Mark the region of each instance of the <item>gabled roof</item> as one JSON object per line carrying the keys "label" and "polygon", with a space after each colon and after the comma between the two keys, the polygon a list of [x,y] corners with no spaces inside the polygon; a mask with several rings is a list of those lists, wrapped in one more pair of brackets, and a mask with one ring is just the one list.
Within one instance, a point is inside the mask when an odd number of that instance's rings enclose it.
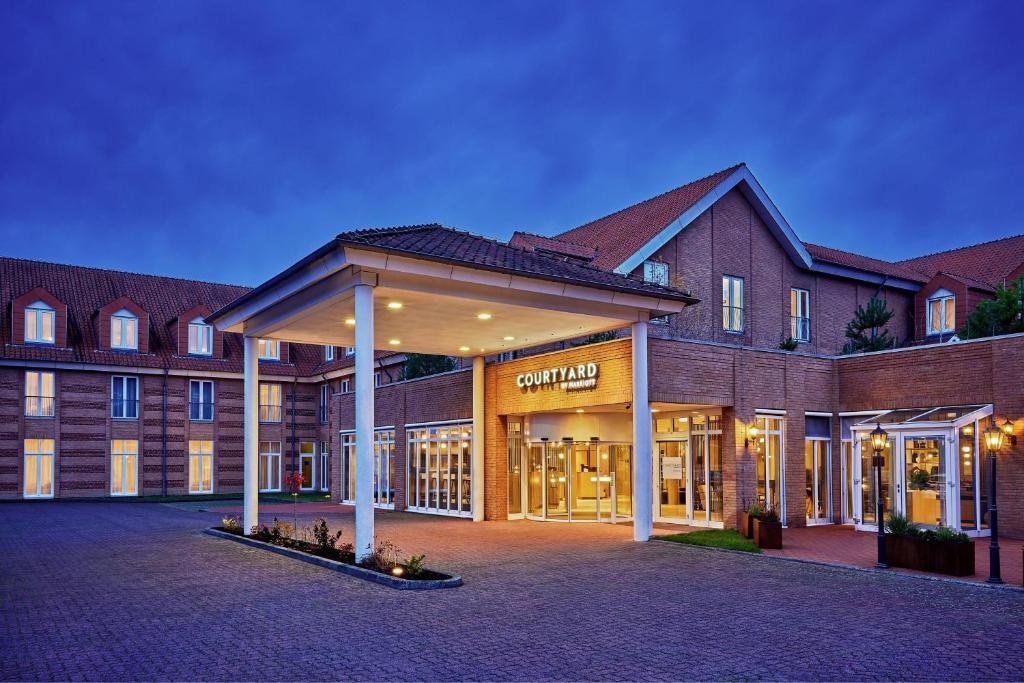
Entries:
{"label": "gabled roof", "polygon": [[940,271],[949,274],[980,281],[992,287],[1001,284],[1024,265],[1024,234],[1022,234],[904,260],[899,263],[921,273],[930,278]]}
{"label": "gabled roof", "polygon": [[578,262],[572,259],[558,257],[534,250],[530,250],[436,224],[359,230],[339,234],[336,239],[337,244],[375,249],[459,265],[596,288],[654,297],[691,304],[698,301],[685,292],[632,278]]}
{"label": "gabled roof", "polygon": [[920,283],[925,283],[930,279],[917,271],[906,266],[877,259],[820,245],[804,242],[806,248],[816,262],[830,263],[867,272],[898,278]]}

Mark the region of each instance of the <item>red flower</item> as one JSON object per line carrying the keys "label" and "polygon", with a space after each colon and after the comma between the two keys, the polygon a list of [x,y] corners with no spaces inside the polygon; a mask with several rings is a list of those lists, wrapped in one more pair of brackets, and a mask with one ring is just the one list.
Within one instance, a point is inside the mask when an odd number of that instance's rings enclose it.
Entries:
{"label": "red flower", "polygon": [[288,487],[289,492],[293,494],[297,494],[305,482],[304,476],[300,473],[293,473],[287,477],[286,476],[285,482]]}

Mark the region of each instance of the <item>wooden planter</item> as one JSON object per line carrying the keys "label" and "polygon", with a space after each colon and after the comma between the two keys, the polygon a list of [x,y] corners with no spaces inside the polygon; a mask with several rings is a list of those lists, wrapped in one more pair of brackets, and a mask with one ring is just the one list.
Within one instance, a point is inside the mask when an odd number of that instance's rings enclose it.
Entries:
{"label": "wooden planter", "polygon": [[965,543],[946,541],[927,541],[912,537],[886,536],[886,550],[888,562],[891,566],[900,567],[955,576],[969,576],[975,574],[975,552],[973,540]]}
{"label": "wooden planter", "polygon": [[766,522],[758,518],[753,518],[753,531],[752,538],[757,546],[764,549],[782,549],[782,526],[781,522]]}
{"label": "wooden planter", "polygon": [[739,513],[739,524],[738,528],[739,532],[749,539],[753,538],[753,523],[754,517],[751,516],[745,511]]}

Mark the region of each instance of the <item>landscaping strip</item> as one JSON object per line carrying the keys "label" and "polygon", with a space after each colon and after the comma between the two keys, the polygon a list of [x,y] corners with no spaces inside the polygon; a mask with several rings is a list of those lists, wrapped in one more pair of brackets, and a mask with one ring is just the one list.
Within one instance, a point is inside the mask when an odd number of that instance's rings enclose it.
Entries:
{"label": "landscaping strip", "polygon": [[400,590],[428,590],[460,587],[463,583],[460,576],[454,576],[444,579],[411,580],[384,574],[361,567],[316,556],[297,550],[275,545],[247,537],[222,531],[214,528],[208,528],[203,531],[209,535],[234,541],[251,547],[264,549],[277,554],[296,559],[331,570]]}
{"label": "landscaping strip", "polygon": [[735,530],[727,529],[708,529],[699,531],[654,537],[657,539],[677,543],[732,550],[750,553],[759,553],[763,552],[756,544]]}

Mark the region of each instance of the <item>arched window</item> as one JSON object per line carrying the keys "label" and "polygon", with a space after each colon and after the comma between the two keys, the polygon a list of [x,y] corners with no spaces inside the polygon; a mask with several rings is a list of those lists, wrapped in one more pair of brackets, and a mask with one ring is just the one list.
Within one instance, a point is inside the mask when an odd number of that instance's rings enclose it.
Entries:
{"label": "arched window", "polygon": [[55,344],[55,310],[41,300],[26,307],[25,312],[25,334],[24,338],[26,343],[41,344]]}
{"label": "arched window", "polygon": [[207,356],[212,355],[212,326],[206,323],[200,316],[190,321],[188,328],[188,353],[191,355],[198,355]]}
{"label": "arched window", "polygon": [[122,350],[138,350],[138,317],[126,309],[122,309],[111,315],[111,348]]}
{"label": "arched window", "polygon": [[927,299],[927,334],[929,335],[953,332],[955,328],[955,297],[952,292],[945,289],[939,289]]}

